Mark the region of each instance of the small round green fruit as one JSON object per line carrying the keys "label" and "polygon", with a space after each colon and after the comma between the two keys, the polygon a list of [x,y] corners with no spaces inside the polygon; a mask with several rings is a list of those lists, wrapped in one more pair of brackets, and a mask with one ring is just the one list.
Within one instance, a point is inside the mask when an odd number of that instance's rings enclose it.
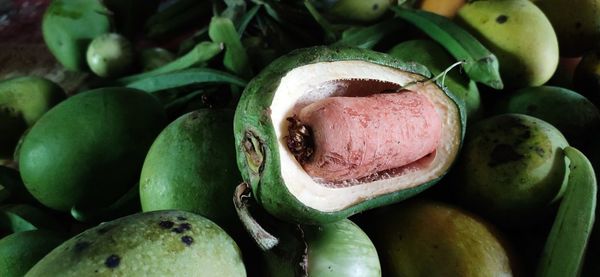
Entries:
{"label": "small round green fruit", "polygon": [[94,38],[88,47],[86,56],[88,64],[92,72],[101,77],[113,77],[121,75],[129,69],[133,62],[133,50],[129,41],[124,37],[115,33],[107,33]]}

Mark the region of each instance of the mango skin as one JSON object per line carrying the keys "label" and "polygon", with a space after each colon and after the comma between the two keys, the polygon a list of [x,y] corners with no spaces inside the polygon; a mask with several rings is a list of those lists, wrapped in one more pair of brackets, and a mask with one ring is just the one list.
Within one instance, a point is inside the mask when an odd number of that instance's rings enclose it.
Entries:
{"label": "mango skin", "polygon": [[550,79],[558,66],[559,56],[559,51],[557,38],[550,22],[541,10],[528,0],[505,0],[501,1],[487,0],[469,2],[460,9],[456,18],[457,22],[473,34],[498,57],[500,64],[500,71],[505,84],[509,87],[517,88],[542,85]]}
{"label": "mango skin", "polygon": [[100,208],[106,206],[114,201],[138,181],[139,175],[144,158],[152,142],[166,123],[166,115],[158,100],[144,92],[126,88],[103,88],[81,93],[69,98],[44,115],[29,132],[24,139],[20,151],[19,165],[24,183],[27,188],[36,199],[46,206],[61,211],[67,211],[75,205]]}
{"label": "mango skin", "polygon": [[366,22],[372,22],[382,17],[389,8],[395,1],[391,0],[336,0],[329,12],[334,16],[341,19],[349,21]]}
{"label": "mango skin", "polygon": [[13,277],[22,276],[42,258],[65,240],[62,235],[51,231],[43,230],[34,230],[15,233],[0,239],[0,276],[7,277]]}
{"label": "mango skin", "polygon": [[534,2],[545,14],[552,24],[558,38],[561,56],[570,57],[575,57],[580,56],[589,50],[593,49],[600,38],[600,0],[571,0],[567,1],[559,0],[538,0]]}
{"label": "mango skin", "polygon": [[[426,40],[412,40],[398,44],[388,51],[389,54],[407,62],[416,62],[424,65],[430,70],[433,75],[438,75],[452,65],[456,61],[446,51],[446,50],[434,41]],[[482,116],[481,101],[479,91],[474,81],[470,80],[464,76],[459,75],[458,70],[453,70],[448,73],[444,80],[445,81],[443,85],[447,86],[449,90],[462,99],[465,103],[467,111],[467,118],[470,123],[475,121]]]}
{"label": "mango skin", "polygon": [[586,98],[576,92],[564,88],[551,86],[541,86],[521,89],[510,95],[506,101],[499,102],[497,109],[497,113],[515,113],[526,114],[543,120],[551,124],[555,127],[566,137],[570,144],[579,147],[583,147],[592,142],[589,132],[600,128],[600,112],[596,106]]}
{"label": "mango skin", "polygon": [[65,99],[66,95],[60,86],[42,77],[30,76],[23,76],[0,81],[0,159],[11,157],[19,139],[28,127],[31,127],[40,117],[58,103]]}
{"label": "mango skin", "polygon": [[238,246],[219,226],[204,217],[188,212],[170,210],[135,214],[102,224],[87,230],[63,243],[36,264],[25,276],[188,276],[247,276]]}
{"label": "mango skin", "polygon": [[47,9],[43,17],[42,24],[42,31],[44,40],[49,50],[62,65],[69,70],[76,71],[82,71],[87,69],[85,54],[88,46],[91,40],[99,35],[109,32],[111,27],[109,14],[111,13],[103,4],[101,0],[80,0],[76,1],[68,0],[53,0]]}
{"label": "mango skin", "polygon": [[464,203],[501,224],[521,223],[535,219],[554,201],[562,195],[567,174],[567,167],[562,149],[570,144],[555,127],[544,121],[530,116],[519,114],[502,114],[480,121],[470,129],[466,137],[462,154],[457,165],[457,170],[460,176],[456,188],[458,194]]}
{"label": "mango skin", "polygon": [[474,216],[462,210],[443,203],[434,202],[430,200],[409,200],[398,205],[387,207],[377,211],[373,217],[373,224],[368,227],[367,232],[373,240],[381,258],[384,276],[401,276],[405,277],[432,276],[462,276],[466,277],[487,276],[512,276],[515,270],[512,265],[510,251],[503,238],[489,224]]}
{"label": "mango skin", "polygon": [[233,110],[198,110],[184,115],[180,117],[166,127],[155,140],[146,157],[140,179],[140,197],[143,211],[174,209],[192,212],[204,216],[230,231],[233,226],[240,225],[233,205],[232,198],[235,188],[242,180],[235,161],[235,149],[233,135]]}

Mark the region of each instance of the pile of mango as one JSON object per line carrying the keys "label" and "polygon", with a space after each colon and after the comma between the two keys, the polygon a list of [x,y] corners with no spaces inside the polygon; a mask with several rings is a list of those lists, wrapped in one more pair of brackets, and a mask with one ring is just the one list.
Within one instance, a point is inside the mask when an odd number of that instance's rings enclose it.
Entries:
{"label": "pile of mango", "polygon": [[61,66],[85,77],[76,90],[66,91],[49,76],[0,77],[0,276],[554,276],[597,276],[600,272],[600,232],[595,224],[597,192],[596,174],[600,169],[600,0],[227,0],[51,0],[40,23],[45,45]]}

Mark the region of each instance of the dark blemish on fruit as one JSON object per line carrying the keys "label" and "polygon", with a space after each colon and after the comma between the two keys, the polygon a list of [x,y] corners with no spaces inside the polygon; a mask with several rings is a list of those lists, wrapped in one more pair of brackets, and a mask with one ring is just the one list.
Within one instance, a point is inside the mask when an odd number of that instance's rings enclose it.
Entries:
{"label": "dark blemish on fruit", "polygon": [[433,246],[434,249],[438,249],[439,247],[439,245],[435,244]]}
{"label": "dark blemish on fruit", "polygon": [[174,226],[174,222],[170,221],[166,220],[168,221],[163,221],[159,222],[159,226],[164,229],[168,229]]}
{"label": "dark blemish on fruit", "polygon": [[191,230],[191,224],[187,223],[183,223],[179,225],[179,229],[180,228],[186,231],[189,230]]}
{"label": "dark blemish on fruit", "polygon": [[375,11],[379,9],[379,8],[378,4],[374,4],[372,7],[372,10]]}
{"label": "dark blemish on fruit", "polygon": [[109,268],[115,268],[119,266],[120,262],[120,258],[118,255],[113,254],[109,256],[108,256],[105,261],[105,266]]}
{"label": "dark blemish on fruit", "polygon": [[180,227],[177,227],[170,230],[173,232],[179,234],[183,233],[185,231],[184,229]]}
{"label": "dark blemish on fruit", "polygon": [[527,130],[523,132],[520,136],[521,139],[526,140],[530,138],[531,136],[531,131],[529,130]]}
{"label": "dark blemish on fruit", "polygon": [[545,151],[543,148],[539,147],[535,147],[535,151],[540,157],[544,157]]}
{"label": "dark blemish on fruit", "polygon": [[524,156],[516,152],[513,147],[507,144],[500,144],[495,146],[490,155],[490,160],[487,166],[493,167],[507,163],[515,161],[521,160]]}
{"label": "dark blemish on fruit", "polygon": [[186,221],[187,219],[187,218],[182,216],[178,216],[177,219],[181,221]]}
{"label": "dark blemish on fruit", "polygon": [[575,28],[579,29],[582,25],[582,23],[578,21],[577,21],[575,25]]}
{"label": "dark blemish on fruit", "polygon": [[193,238],[189,236],[183,236],[182,238],[181,236],[181,241],[188,246],[192,244],[193,242]]}
{"label": "dark blemish on fruit", "polygon": [[86,241],[80,241],[76,243],[73,250],[77,253],[79,254],[80,253],[84,250],[88,248],[90,245],[90,243]]}
{"label": "dark blemish on fruit", "polygon": [[497,17],[496,20],[497,23],[501,24],[505,23],[508,19],[509,18],[505,15],[501,15]]}

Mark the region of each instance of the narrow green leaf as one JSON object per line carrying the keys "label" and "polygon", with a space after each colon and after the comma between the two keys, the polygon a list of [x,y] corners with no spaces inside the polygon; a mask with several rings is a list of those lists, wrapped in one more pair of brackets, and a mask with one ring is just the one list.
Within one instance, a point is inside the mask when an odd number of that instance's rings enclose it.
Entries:
{"label": "narrow green leaf", "polygon": [[586,249],[591,233],[595,217],[597,185],[594,171],[588,159],[578,150],[572,147],[566,147],[564,151],[566,156],[570,161],[570,173],[566,191],[559,208],[556,218],[546,242],[537,271],[537,277],[551,277],[578,276],[581,271]]}
{"label": "narrow green leaf", "polygon": [[240,36],[241,37],[244,32],[249,24],[254,18],[260,9],[262,7],[259,5],[255,5],[257,6],[252,7],[243,17],[240,21],[238,26],[237,27],[237,32]]}
{"label": "narrow green leaf", "polygon": [[39,229],[35,225],[19,215],[10,211],[0,210],[0,230],[8,231],[13,233]]}
{"label": "narrow green leaf", "polygon": [[209,26],[209,37],[215,42],[225,44],[225,53],[223,63],[227,69],[238,75],[249,79],[252,75],[251,69],[246,51],[242,44],[239,33],[238,34],[232,21],[226,18],[220,17],[213,17]]}
{"label": "narrow green leaf", "polygon": [[327,42],[328,41],[334,41],[337,39],[337,35],[335,31],[334,32],[334,27],[323,17],[310,1],[306,0],[304,0],[304,4],[309,12],[315,20],[321,27],[324,30]]}
{"label": "narrow green leaf", "polygon": [[370,26],[364,27],[354,27],[348,29],[342,33],[342,38],[331,45],[334,46],[343,46],[364,48],[368,49],[372,49],[373,47],[387,36],[391,34],[397,33],[403,28],[401,19],[389,19]]}
{"label": "narrow green leaf", "polygon": [[229,73],[207,68],[193,68],[176,72],[159,75],[127,84],[127,87],[139,89],[150,93],[162,90],[182,87],[194,84],[200,84],[223,83],[236,85],[242,87],[246,85],[246,81]]}
{"label": "narrow green leaf", "polygon": [[220,43],[212,42],[201,42],[194,47],[191,51],[175,60],[151,71],[138,74],[122,78],[116,81],[119,85],[125,85],[155,76],[166,73],[174,72],[203,64],[210,60],[222,51],[222,46]]}

